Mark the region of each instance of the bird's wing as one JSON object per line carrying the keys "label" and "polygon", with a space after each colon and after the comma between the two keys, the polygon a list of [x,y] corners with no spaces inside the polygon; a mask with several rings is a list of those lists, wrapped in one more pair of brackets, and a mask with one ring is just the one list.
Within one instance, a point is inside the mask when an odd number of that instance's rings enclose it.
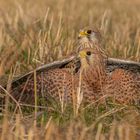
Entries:
{"label": "bird's wing", "polygon": [[140,66],[140,62],[130,61],[132,60],[126,60],[114,58],[108,58],[108,64],[113,64],[111,65],[116,64],[123,64],[127,65],[125,64],[130,65],[135,65]]}
{"label": "bird's wing", "polygon": [[23,75],[19,76],[12,81],[12,83],[13,85],[17,83],[21,83],[22,81],[26,81],[28,77],[34,73],[35,70],[37,74],[38,73],[52,69],[59,68],[60,68],[67,64],[76,58],[75,57],[74,55],[70,57],[62,60],[51,62],[53,63],[46,64],[37,68],[36,69],[29,72]]}
{"label": "bird's wing", "polygon": [[[37,68],[36,69],[29,72],[14,79],[12,82],[13,85],[19,83],[20,83],[27,80],[28,77],[34,73],[35,70],[36,72],[37,73],[42,72],[48,70],[57,68],[61,68],[66,67],[64,66],[68,64],[76,58],[76,55],[71,55],[71,56],[62,60],[51,62],[53,63],[46,64]],[[140,73],[140,63],[138,62],[132,61],[128,61],[120,59],[112,58],[108,58],[107,63],[107,69],[110,73],[111,72],[117,68],[122,68],[127,69],[133,71],[133,69],[135,73],[135,71],[139,73]],[[78,64],[78,61],[77,62]]]}
{"label": "bird's wing", "polygon": [[107,63],[107,71],[110,72],[114,71],[115,69],[120,68],[131,71],[131,72],[138,73],[140,74],[140,62],[131,61],[120,59],[112,58],[108,58]]}

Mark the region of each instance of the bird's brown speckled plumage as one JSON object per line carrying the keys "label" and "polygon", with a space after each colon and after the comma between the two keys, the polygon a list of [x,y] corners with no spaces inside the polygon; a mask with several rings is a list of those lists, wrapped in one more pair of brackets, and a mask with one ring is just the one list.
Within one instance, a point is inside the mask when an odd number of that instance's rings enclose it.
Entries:
{"label": "bird's brown speckled plumage", "polygon": [[[81,66],[78,72],[74,74],[73,74],[69,72],[64,68],[60,69],[58,68],[46,71],[39,73],[36,75],[37,79],[36,78],[37,95],[41,97],[43,93],[43,96],[46,100],[51,97],[58,101],[62,100],[62,96],[65,102],[69,102],[73,100],[73,92],[75,95],[75,99],[77,96],[77,90],[79,86],[79,78],[81,81],[80,91],[83,95],[83,101],[86,102],[95,102],[104,96],[105,98],[110,97],[116,102],[123,104],[127,104],[131,103],[138,102],[140,97],[140,75],[136,75],[133,73],[123,69],[117,69],[109,75],[106,71],[106,59],[108,58],[103,55],[105,54],[101,52],[98,48],[95,47],[93,48],[82,49],[78,54],[80,58]],[[28,80],[17,87],[12,89],[11,93],[16,99],[21,101],[22,102],[28,101],[26,102],[31,103],[34,101],[34,77],[35,76],[31,75]],[[80,78],[81,75],[81,80]]]}
{"label": "bird's brown speckled plumage", "polygon": [[109,83],[111,86],[113,97],[115,102],[117,102],[123,104],[139,104],[140,98],[140,74],[134,73],[130,71],[122,69],[116,69],[111,75],[111,81],[109,81]]}

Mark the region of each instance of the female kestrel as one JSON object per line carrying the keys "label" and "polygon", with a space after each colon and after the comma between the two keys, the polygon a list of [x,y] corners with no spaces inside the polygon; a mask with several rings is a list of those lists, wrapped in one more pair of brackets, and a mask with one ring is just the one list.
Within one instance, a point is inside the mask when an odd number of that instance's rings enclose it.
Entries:
{"label": "female kestrel", "polygon": [[[106,70],[107,65],[106,62],[107,57],[95,46],[94,48],[89,48],[83,49],[79,51],[78,56],[80,60],[81,66],[79,70],[76,74],[72,74],[65,69],[67,68],[58,69],[60,68],[53,69],[49,69],[51,70],[41,72],[36,74],[36,91],[38,96],[42,95],[43,94],[45,99],[52,98],[56,100],[57,101],[62,100],[66,102],[69,102],[73,100],[73,96],[77,101],[78,89],[80,89],[79,92],[82,93],[84,103],[85,102],[94,102],[98,100],[103,97],[109,97],[113,98],[113,100],[123,104],[127,104],[139,101],[140,89],[140,75],[137,75],[129,71],[122,69],[117,69],[110,74],[107,73]],[[17,87],[12,89],[11,93],[18,101],[25,102],[27,99],[31,104],[31,99],[34,100],[35,85],[34,76],[32,75],[31,74],[27,81],[22,83],[22,84]]]}

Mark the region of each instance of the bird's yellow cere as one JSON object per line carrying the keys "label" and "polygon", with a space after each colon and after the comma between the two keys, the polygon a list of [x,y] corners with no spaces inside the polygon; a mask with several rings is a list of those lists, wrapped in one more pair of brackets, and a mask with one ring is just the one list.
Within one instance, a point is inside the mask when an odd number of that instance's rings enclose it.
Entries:
{"label": "bird's yellow cere", "polygon": [[79,37],[80,37],[88,35],[88,33],[87,32],[82,30],[81,32],[80,30]]}
{"label": "bird's yellow cere", "polygon": [[86,56],[87,55],[85,50],[83,50],[79,52],[79,57],[81,58],[85,58]]}

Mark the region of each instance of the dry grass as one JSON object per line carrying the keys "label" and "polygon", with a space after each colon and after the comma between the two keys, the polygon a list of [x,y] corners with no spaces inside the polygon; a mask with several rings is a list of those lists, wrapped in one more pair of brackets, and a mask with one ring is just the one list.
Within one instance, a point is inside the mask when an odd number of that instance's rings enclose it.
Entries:
{"label": "dry grass", "polygon": [[[71,53],[76,47],[76,41],[78,30],[86,26],[95,26],[101,29],[103,37],[103,42],[105,49],[108,53],[109,56],[140,61],[140,15],[139,10],[140,4],[139,0],[129,0],[125,1],[119,0],[97,0],[99,1],[91,0],[73,0],[69,1],[63,0],[27,0],[29,1],[21,0],[0,0],[0,73],[1,79],[0,83],[5,83],[10,74],[10,80],[15,76],[17,76],[45,63],[48,63],[61,58]],[[88,139],[103,140],[107,139],[112,140],[134,140],[140,136],[138,135],[140,127],[139,110],[135,107],[114,105],[110,104],[105,107],[100,106],[78,107],[76,118],[73,108],[69,107],[62,111],[59,105],[53,104],[53,107],[39,107],[29,106],[31,107],[26,109],[27,105],[18,106],[5,112],[1,112],[1,129],[0,138],[3,140],[22,139],[34,140],[44,139],[48,140],[55,139],[75,139],[79,140]]]}

